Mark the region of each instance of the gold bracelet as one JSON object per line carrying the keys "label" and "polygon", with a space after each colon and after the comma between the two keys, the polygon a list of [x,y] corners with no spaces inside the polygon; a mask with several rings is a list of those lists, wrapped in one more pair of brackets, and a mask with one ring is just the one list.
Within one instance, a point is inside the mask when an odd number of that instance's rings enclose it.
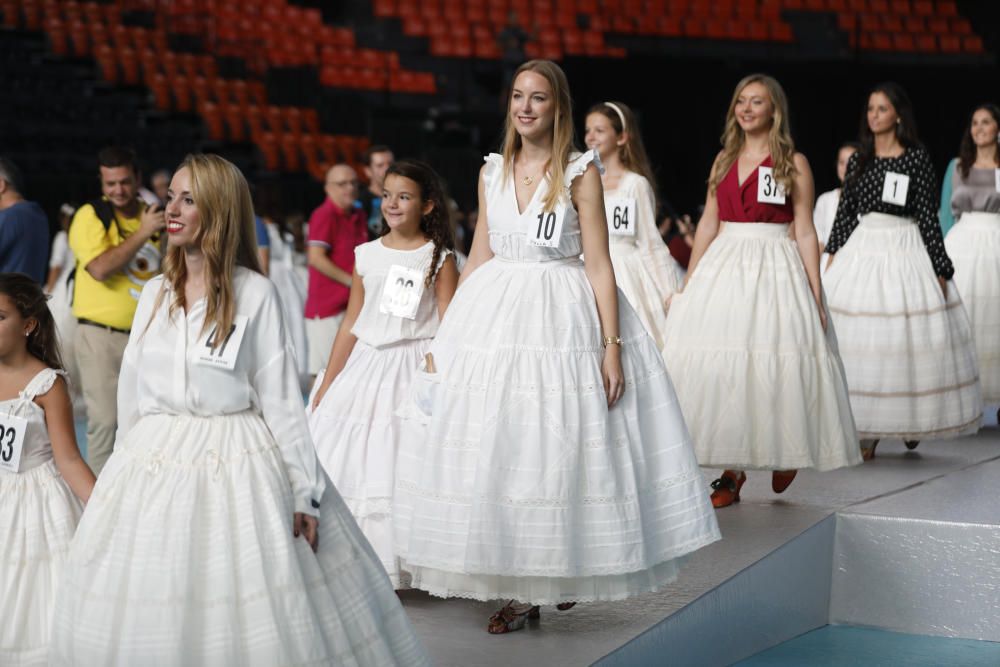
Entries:
{"label": "gold bracelet", "polygon": [[611,344],[618,345],[620,348],[622,345],[622,338],[619,336],[603,336],[603,346],[606,347]]}

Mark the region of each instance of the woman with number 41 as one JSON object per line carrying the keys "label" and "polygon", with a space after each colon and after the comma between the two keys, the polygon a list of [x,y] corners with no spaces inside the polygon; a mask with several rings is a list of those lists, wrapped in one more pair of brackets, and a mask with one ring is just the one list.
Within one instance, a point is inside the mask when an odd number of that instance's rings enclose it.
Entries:
{"label": "woman with number 41", "polygon": [[529,61],[516,71],[509,102],[503,153],[487,155],[479,180],[479,219],[468,264],[431,347],[438,383],[422,409],[428,418],[423,438],[408,430],[400,446],[394,513],[397,547],[414,586],[441,597],[511,600],[491,617],[486,628],[496,634],[519,630],[545,603],[567,609],[575,603],[620,599],[661,588],[676,577],[680,558],[720,538],[717,523],[701,489],[702,480],[685,425],[660,353],[617,288],[610,260],[598,152],[574,153],[571,98],[564,72],[550,61]]}
{"label": "woman with number 41", "polygon": [[267,666],[280,665],[407,666],[428,663],[380,563],[334,488],[325,480],[314,453],[304,413],[294,353],[276,286],[260,273],[256,250],[253,209],[247,184],[237,167],[215,155],[189,156],[172,177],[166,205],[168,248],[163,274],[144,287],[123,362],[118,395],[119,430],[115,449],[95,488],[71,546],[54,616],[51,665]]}
{"label": "woman with number 41", "polygon": [[861,463],[843,369],[826,312],[820,280],[818,243],[812,220],[814,184],[807,159],[793,148],[786,95],[777,80],[756,73],[739,81],[729,105],[721,149],[710,172],[705,210],[697,230],[685,288],[673,298],[668,321],[665,356],[694,439],[700,464],[726,469],[712,484],[712,504],[718,508],[738,502],[748,469],[772,470],[772,490],[780,494],[791,484],[799,469],[827,470]]}
{"label": "woman with number 41", "polygon": [[937,439],[975,433],[981,423],[982,405],[976,356],[970,322],[952,278],[954,268],[945,247],[937,215],[939,197],[930,157],[919,141],[913,109],[907,94],[899,85],[891,82],[874,87],[868,97],[859,132],[860,150],[849,159],[845,182],[827,249],[830,259],[824,275],[831,311],[846,369],[852,406],[866,459],[873,457],[880,438],[900,438],[912,450],[923,438]]}
{"label": "woman with number 41", "polygon": [[654,187],[655,182],[636,119],[630,108],[622,102],[605,102],[592,106],[586,118],[586,144],[590,149],[598,151],[604,170],[602,177],[609,237],[610,254],[618,286],[660,349],[664,347],[663,331],[666,323],[666,311],[669,298],[681,285],[681,269],[661,239],[656,223],[657,202]]}

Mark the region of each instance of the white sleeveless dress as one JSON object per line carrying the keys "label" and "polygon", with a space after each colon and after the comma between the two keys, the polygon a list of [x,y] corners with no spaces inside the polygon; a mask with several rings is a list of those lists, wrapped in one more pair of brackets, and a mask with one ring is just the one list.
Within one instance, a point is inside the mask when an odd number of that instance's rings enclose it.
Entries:
{"label": "white sleeveless dress", "polygon": [[655,197],[649,182],[641,175],[627,170],[614,190],[605,190],[605,202],[618,198],[635,199],[637,219],[633,221],[634,235],[612,234],[613,226],[609,226],[609,248],[617,284],[654,340],[659,349],[663,351],[667,314],[664,304],[667,298],[682,287],[682,270],[661,238],[656,225]]}
{"label": "white sleeveless dress", "polygon": [[[385,288],[387,277],[398,267],[410,272],[422,284],[432,261],[434,243],[430,242],[415,250],[391,250],[379,239],[357,246],[355,267],[364,284],[365,301],[352,332],[358,339],[343,369],[331,384],[319,405],[309,416],[309,426],[320,462],[338,490],[374,549],[396,588],[400,588],[400,572],[392,538],[391,509],[396,459],[402,432],[401,420],[393,413],[406,401],[412,380],[438,328],[438,306],[433,285],[421,288],[418,305],[413,319],[383,312],[383,299],[394,298]],[[445,250],[439,259],[438,270],[450,252]]]}
{"label": "white sleeveless dress", "polygon": [[33,398],[46,394],[62,371],[44,369],[33,378],[17,399],[0,402],[0,412],[24,418],[28,421],[18,473],[0,470],[0,620],[0,665],[47,665],[52,611],[56,588],[64,566],[69,546],[82,512],[82,505],[56,468],[43,410]]}
{"label": "white sleeveless dress", "polygon": [[569,185],[593,162],[601,167],[595,151],[571,160],[563,184],[564,223],[557,247],[535,247],[527,242],[538,221],[547,185],[541,183],[525,212],[518,212],[512,178],[504,178],[501,155],[488,155],[484,174],[490,242],[494,255],[465,280],[455,294],[432,346],[437,373],[420,373],[424,381],[438,381],[421,407],[430,414],[424,431],[408,428],[401,445],[393,513],[397,548],[414,586],[438,596],[487,600],[505,598],[540,604],[620,599],[659,588],[676,578],[680,558],[721,537],[674,391],[658,349],[620,292],[619,311],[625,393],[609,411],[602,379],[602,335],[594,293],[583,269],[579,220],[569,200]]}

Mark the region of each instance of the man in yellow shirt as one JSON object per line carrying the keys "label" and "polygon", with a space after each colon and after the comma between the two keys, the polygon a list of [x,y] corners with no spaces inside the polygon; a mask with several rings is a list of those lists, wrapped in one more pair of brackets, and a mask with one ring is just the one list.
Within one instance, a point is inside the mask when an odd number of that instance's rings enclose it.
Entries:
{"label": "man in yellow shirt", "polygon": [[140,293],[144,284],[160,271],[161,253],[157,238],[166,225],[162,207],[148,208],[138,197],[138,170],[134,153],[127,149],[109,146],[98,154],[102,199],[80,206],[69,227],[69,244],[77,260],[73,305],[73,312],[79,322],[73,342],[80,373],[83,397],[88,411],[87,441],[88,461],[95,474],[99,474],[113,449],[117,422],[117,384],[123,355]]}

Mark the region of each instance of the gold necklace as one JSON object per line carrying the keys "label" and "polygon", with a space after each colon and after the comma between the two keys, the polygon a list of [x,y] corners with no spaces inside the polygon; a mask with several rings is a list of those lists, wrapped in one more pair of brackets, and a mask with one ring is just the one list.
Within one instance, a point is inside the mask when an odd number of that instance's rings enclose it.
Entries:
{"label": "gold necklace", "polygon": [[533,182],[533,178],[530,176],[525,176],[522,178],[522,182],[524,186],[531,186]]}

